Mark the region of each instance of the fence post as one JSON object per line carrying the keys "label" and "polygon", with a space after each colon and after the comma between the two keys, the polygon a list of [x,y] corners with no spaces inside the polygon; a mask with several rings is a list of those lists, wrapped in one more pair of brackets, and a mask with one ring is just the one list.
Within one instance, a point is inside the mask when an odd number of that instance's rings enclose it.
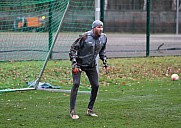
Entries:
{"label": "fence post", "polygon": [[147,0],[147,21],[146,25],[147,23],[146,28],[147,28],[146,31],[146,57],[148,57],[150,53],[150,0]]}
{"label": "fence post", "polygon": [[177,1],[176,4],[176,33],[178,36],[179,32],[179,0],[175,0]]}
{"label": "fence post", "polygon": [[[95,20],[100,20],[100,3],[101,5],[100,1],[101,0],[95,0]],[[96,59],[96,65],[97,63],[96,69],[99,74],[99,56],[97,56]]]}
{"label": "fence post", "polygon": [[101,0],[101,5],[99,6],[101,6],[100,10],[101,12],[100,19],[104,24],[104,0]]}
{"label": "fence post", "polygon": [[[53,34],[52,29],[52,1],[50,1],[49,4],[49,29],[48,27],[49,38],[48,49],[49,51],[52,44],[53,36],[52,32]],[[52,54],[50,54],[50,60],[52,58]]]}

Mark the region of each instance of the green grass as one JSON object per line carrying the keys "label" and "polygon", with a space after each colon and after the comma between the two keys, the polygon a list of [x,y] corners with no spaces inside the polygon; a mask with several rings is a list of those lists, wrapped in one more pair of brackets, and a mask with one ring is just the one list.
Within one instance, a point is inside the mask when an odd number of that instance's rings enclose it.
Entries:
{"label": "green grass", "polygon": [[[19,127],[27,128],[33,127],[34,128],[94,128],[147,128],[145,127],[154,128],[180,128],[181,124],[181,80],[175,81],[171,81],[170,77],[172,73],[176,73],[181,77],[181,59],[178,55],[177,57],[160,57],[138,58],[133,58],[111,59],[108,60],[109,64],[112,68],[109,74],[105,74],[104,70],[100,69],[100,87],[99,92],[95,106],[95,111],[99,116],[94,118],[86,116],[86,111],[89,95],[78,93],[76,109],[80,117],[78,120],[72,120],[69,116],[69,93],[64,93],[40,91],[35,90],[31,91],[0,93],[0,128],[21,128]],[[72,84],[70,69],[70,62],[66,60],[62,61],[50,61],[47,67],[43,80],[46,80],[54,85],[61,85],[62,88],[66,89],[70,89]],[[6,74],[11,68],[12,63],[4,62],[0,63],[1,69],[1,74]],[[82,84],[79,90],[88,90],[90,89],[88,80],[83,73],[82,80]],[[14,67],[14,72],[18,72],[23,75],[25,71],[20,68],[18,62],[13,62]],[[10,78],[15,76],[12,74],[8,74],[8,79],[10,83],[16,81],[22,80],[22,78],[10,79]],[[31,72],[36,69],[36,62],[28,62],[28,64],[32,65]],[[1,75],[0,78],[6,80],[6,75]],[[20,66],[26,66],[27,62],[22,62]],[[0,86],[6,85],[2,81],[2,80]],[[28,77],[34,77],[37,75],[33,74]],[[47,80],[46,78],[52,78]]]}

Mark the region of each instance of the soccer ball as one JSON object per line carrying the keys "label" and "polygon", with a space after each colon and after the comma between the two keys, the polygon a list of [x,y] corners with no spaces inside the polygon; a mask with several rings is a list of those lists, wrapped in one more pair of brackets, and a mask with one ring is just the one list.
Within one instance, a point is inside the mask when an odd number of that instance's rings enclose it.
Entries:
{"label": "soccer ball", "polygon": [[174,81],[179,79],[179,76],[176,74],[172,74],[171,77],[172,80]]}

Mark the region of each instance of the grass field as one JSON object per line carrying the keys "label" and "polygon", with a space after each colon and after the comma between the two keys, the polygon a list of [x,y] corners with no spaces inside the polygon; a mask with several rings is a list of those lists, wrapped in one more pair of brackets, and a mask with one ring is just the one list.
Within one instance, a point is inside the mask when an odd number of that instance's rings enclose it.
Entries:
{"label": "grass field", "polygon": [[[172,73],[176,73],[181,77],[181,56],[171,57],[159,57],[137,58],[108,59],[109,65],[111,66],[111,70],[109,74],[105,74],[104,70],[100,69],[100,88],[94,110],[98,115],[98,117],[93,118],[86,115],[86,111],[89,95],[78,93],[76,109],[80,117],[78,120],[72,120],[69,116],[69,93],[64,93],[41,91],[36,90],[17,92],[0,93],[0,128],[21,128],[19,127],[28,128],[32,127],[35,128],[111,128],[169,128],[180,128],[181,124],[181,80],[176,81],[172,81],[170,77]],[[63,61],[50,61],[46,69],[44,77],[49,77],[55,79],[48,81],[54,85],[61,85],[62,88],[66,89],[70,89],[72,84],[70,72],[70,63],[67,59]],[[6,73],[11,67],[12,63],[4,62],[0,63],[1,71],[1,81],[0,86],[3,88],[2,78],[6,82]],[[84,74],[83,74],[80,90],[90,90],[89,84]],[[33,66],[30,70],[36,69],[36,62],[24,62],[20,65],[32,64]],[[24,70],[18,68],[14,68],[15,72],[25,73]],[[10,82],[19,80],[7,78]],[[13,62],[13,65],[15,65],[20,62]],[[10,78],[12,74],[8,74]]]}

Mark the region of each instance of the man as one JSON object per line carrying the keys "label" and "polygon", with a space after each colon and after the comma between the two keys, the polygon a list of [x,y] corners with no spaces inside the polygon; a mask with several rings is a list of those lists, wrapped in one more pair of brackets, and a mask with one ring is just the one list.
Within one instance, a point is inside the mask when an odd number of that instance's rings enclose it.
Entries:
{"label": "man", "polygon": [[96,67],[96,58],[98,54],[100,58],[103,62],[105,69],[108,70],[108,66],[107,65],[105,51],[106,47],[107,39],[106,35],[103,33],[103,23],[99,20],[95,20],[92,24],[92,30],[86,32],[72,44],[69,55],[72,63],[72,69],[73,85],[71,90],[70,99],[70,115],[72,119],[77,119],[80,117],[76,114],[75,109],[76,100],[78,89],[80,84],[80,80],[82,71],[84,71],[86,74],[88,78],[91,85],[91,91],[90,100],[88,104],[87,113],[87,115],[92,116],[97,116],[93,111],[93,107],[96,99],[99,86],[98,79],[98,73]]}

